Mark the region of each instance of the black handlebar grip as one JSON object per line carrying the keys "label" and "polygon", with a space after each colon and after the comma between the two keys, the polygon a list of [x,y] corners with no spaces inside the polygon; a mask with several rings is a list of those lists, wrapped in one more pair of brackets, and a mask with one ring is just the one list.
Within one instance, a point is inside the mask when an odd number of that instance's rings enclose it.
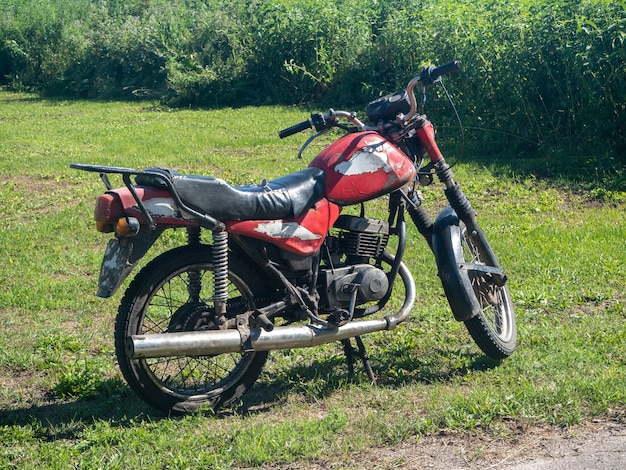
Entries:
{"label": "black handlebar grip", "polygon": [[280,131],[279,132],[279,137],[282,139],[286,137],[290,136],[308,129],[312,128],[314,126],[310,120],[307,120],[289,127]]}
{"label": "black handlebar grip", "polygon": [[441,76],[457,71],[461,69],[461,63],[458,61],[454,61],[434,68],[429,72],[430,76],[433,81]]}
{"label": "black handlebar grip", "polygon": [[425,86],[429,86],[435,83],[442,76],[461,69],[461,65],[459,61],[455,61],[436,67],[432,66],[428,67],[424,67],[420,75],[420,79],[421,83]]}

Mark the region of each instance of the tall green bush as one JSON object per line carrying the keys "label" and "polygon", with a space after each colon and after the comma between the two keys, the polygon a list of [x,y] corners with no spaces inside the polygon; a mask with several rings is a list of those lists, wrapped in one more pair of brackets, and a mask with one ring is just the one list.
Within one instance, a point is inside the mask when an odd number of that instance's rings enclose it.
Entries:
{"label": "tall green bush", "polygon": [[44,86],[47,78],[44,64],[47,58],[56,54],[56,49],[64,30],[64,20],[57,6],[49,1],[38,4],[32,1],[15,1],[9,1],[0,7],[0,79],[0,83],[10,83],[18,87],[31,87],[40,88]]}
{"label": "tall green bush", "polygon": [[488,131],[477,135],[494,148],[510,139],[542,142],[558,147],[612,149],[615,169],[626,160],[626,0],[545,1],[541,0],[189,0],[6,0],[0,4],[0,85],[66,96],[108,98],[150,97],[174,106],[235,106],[248,104],[314,102],[349,108],[400,88],[427,63],[437,64],[460,58],[466,70],[449,82],[465,122]]}
{"label": "tall green bush", "polygon": [[181,21],[176,27],[181,33],[176,49],[170,48],[167,63],[167,91],[162,97],[169,105],[186,105],[215,106],[255,102],[254,91],[250,85],[251,77],[245,72],[254,58],[254,25],[256,21],[254,13],[254,3],[241,0],[207,0],[188,6],[178,8],[178,14]]}

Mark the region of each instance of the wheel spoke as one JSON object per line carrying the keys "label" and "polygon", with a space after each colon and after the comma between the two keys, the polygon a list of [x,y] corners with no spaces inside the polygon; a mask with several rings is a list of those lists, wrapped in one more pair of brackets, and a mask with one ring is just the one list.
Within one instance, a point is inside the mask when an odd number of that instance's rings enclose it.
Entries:
{"label": "wheel spoke", "polygon": [[[194,268],[181,272],[169,279],[159,288],[146,307],[142,332],[150,333],[170,331],[171,323],[176,317],[178,312],[183,312],[183,317],[193,314],[193,308],[187,314],[184,309],[188,305],[203,305],[202,299],[212,299],[212,283],[205,277],[213,275],[209,269],[200,269]],[[175,392],[186,394],[203,393],[223,382],[228,382],[235,371],[235,379],[238,374],[237,366],[242,363],[240,355],[229,355],[231,354],[207,358],[187,357],[170,358],[146,363],[156,379]],[[229,298],[243,299],[242,293],[231,280],[228,287]],[[181,318],[176,321],[182,325],[187,318]],[[206,311],[212,313],[212,307],[207,304]],[[243,367],[247,367],[244,360]]]}

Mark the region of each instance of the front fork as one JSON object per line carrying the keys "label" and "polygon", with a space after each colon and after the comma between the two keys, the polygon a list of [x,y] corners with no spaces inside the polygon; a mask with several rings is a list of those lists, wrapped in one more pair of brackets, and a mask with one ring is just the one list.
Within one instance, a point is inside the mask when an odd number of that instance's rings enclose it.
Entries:
{"label": "front fork", "polygon": [[[444,185],[444,192],[449,202],[450,206],[441,211],[434,223],[415,194],[409,196],[408,212],[420,233],[424,236],[435,256],[439,275],[453,314],[458,321],[465,321],[481,312],[481,306],[473,291],[471,279],[467,270],[458,264],[462,249],[460,239],[460,220],[465,224],[467,234],[482,252],[492,252],[486,244],[486,239],[476,220],[474,209],[460,187],[454,180],[453,173],[437,146],[434,137],[434,131],[431,123],[425,120],[421,128],[417,132],[424,149],[429,156],[438,178]],[[502,273],[494,255],[489,267],[481,268],[489,272],[493,271],[506,283],[506,276]]]}
{"label": "front fork", "polygon": [[[445,185],[444,192],[450,205],[460,219],[464,222],[471,234],[480,231],[475,217],[475,213],[469,201],[458,184],[454,180],[453,172],[445,160],[436,143],[434,129],[430,121],[424,120],[422,125],[417,131],[421,144],[428,155],[439,179]],[[413,195],[410,202],[407,206],[409,214],[418,230],[424,237],[432,250],[432,233],[435,225],[417,197]]]}

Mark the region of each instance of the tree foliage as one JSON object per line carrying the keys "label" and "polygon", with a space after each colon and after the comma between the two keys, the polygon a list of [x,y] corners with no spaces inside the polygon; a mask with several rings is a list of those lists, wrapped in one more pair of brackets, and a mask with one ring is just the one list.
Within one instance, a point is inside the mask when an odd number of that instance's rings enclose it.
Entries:
{"label": "tree foliage", "polygon": [[174,106],[233,106],[270,103],[329,102],[344,106],[364,102],[400,88],[427,63],[440,64],[457,58],[466,65],[462,77],[452,82],[461,113],[473,116],[488,128],[549,143],[559,142],[574,146],[602,144],[623,155],[626,146],[626,2],[610,0],[553,1],[537,0],[337,0],[329,2],[310,0],[7,0],[0,5],[0,85],[17,89],[32,89],[53,95],[110,99],[155,98]]}

